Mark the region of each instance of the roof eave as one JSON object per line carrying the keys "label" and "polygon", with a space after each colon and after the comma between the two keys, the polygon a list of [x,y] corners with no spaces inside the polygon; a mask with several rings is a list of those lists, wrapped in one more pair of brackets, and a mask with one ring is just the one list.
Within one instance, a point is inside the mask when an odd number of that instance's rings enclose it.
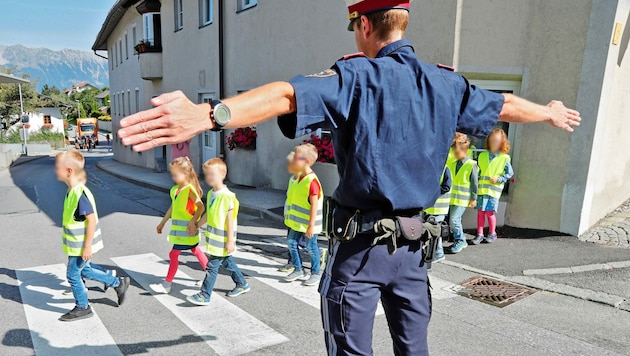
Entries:
{"label": "roof eave", "polygon": [[92,50],[96,51],[99,50],[107,50],[107,40],[116,27],[118,23],[122,18],[129,7],[130,7],[141,0],[117,0],[110,10],[100,30],[92,47]]}

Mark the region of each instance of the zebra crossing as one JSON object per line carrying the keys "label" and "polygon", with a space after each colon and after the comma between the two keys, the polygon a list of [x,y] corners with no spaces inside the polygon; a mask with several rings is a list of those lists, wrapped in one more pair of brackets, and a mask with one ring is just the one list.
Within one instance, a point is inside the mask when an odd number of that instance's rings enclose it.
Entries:
{"label": "zebra crossing", "polygon": [[[97,346],[100,354],[109,355],[123,355],[113,337],[98,316],[72,323],[63,323],[58,321],[59,316],[74,306],[73,296],[63,295],[65,276],[65,264],[29,268],[16,271],[24,309],[36,355],[84,355],[92,353]],[[175,277],[171,293],[162,295],[154,294],[150,295],[165,309],[164,314],[178,319],[205,343],[209,349],[207,354],[228,355],[240,355],[250,353],[290,341],[287,336],[239,307],[221,294],[213,293],[211,307],[192,307],[185,302],[185,297],[199,291],[197,280],[180,270]],[[250,280],[254,279],[262,283],[251,293],[266,293],[259,287],[263,285],[317,309],[321,308],[317,288],[302,286],[298,283],[284,283],[280,280],[286,275],[277,271],[279,263],[258,253],[239,250],[234,256],[242,270]],[[115,264],[145,290],[149,291],[149,284],[159,281],[166,275],[168,264],[160,257],[151,253],[110,258]],[[456,296],[447,290],[453,284],[431,277],[435,299],[451,298]],[[380,304],[376,315],[384,314]],[[76,323],[82,323],[78,329]],[[70,338],[66,335],[78,336]]]}

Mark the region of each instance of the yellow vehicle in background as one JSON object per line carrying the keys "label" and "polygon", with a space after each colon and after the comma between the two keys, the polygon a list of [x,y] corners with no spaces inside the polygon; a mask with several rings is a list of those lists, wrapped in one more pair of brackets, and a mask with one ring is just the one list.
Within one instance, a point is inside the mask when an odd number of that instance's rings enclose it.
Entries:
{"label": "yellow vehicle in background", "polygon": [[76,140],[80,142],[89,142],[92,144],[89,146],[95,146],[99,144],[98,135],[98,120],[95,118],[80,118],[75,122],[77,122],[76,129]]}

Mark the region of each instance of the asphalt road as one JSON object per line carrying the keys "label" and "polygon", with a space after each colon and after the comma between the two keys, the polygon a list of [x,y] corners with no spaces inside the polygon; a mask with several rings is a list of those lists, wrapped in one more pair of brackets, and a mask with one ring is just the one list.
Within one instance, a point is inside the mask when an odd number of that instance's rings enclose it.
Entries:
{"label": "asphalt road", "polygon": [[[40,314],[61,314],[58,296],[64,285],[63,277],[52,272],[67,259],[60,248],[60,219],[65,186],[54,179],[53,158],[36,160],[0,173],[0,234],[2,243],[0,262],[0,355],[62,354],[75,355],[82,351],[96,354],[215,355],[239,354],[246,344],[251,346],[247,355],[325,355],[315,288],[279,284],[274,274],[275,267],[285,261],[286,251],[283,246],[284,228],[274,223],[245,216],[239,218],[239,261],[252,287],[252,292],[230,300],[219,297],[233,285],[228,275],[220,275],[211,307],[188,308],[178,290],[172,297],[182,299],[172,306],[172,299],[151,295],[142,286],[151,276],[129,265],[135,260],[156,256],[155,269],[163,269],[170,247],[165,238],[154,233],[155,227],[169,204],[168,195],[131,184],[99,171],[94,164],[105,153],[96,149],[87,160],[88,183],[97,199],[106,248],[94,256],[95,262],[134,277],[126,304],[116,308],[113,290],[103,293],[97,284],[88,283],[91,304],[97,313],[103,342],[87,349],[65,344],[82,344],[76,335],[55,333],[55,328],[65,327],[55,322],[41,323]],[[498,308],[457,295],[452,290],[454,285],[476,275],[461,269],[446,265],[436,265],[431,269],[434,308],[430,331],[430,345],[433,355],[621,355],[630,354],[630,313],[607,306],[552,293],[539,292],[505,308]],[[575,265],[580,261],[629,260],[627,250],[606,249],[604,253],[559,237],[532,240],[510,239],[492,246],[469,247],[462,255],[449,256],[449,260],[509,275],[521,274],[523,270],[540,264],[541,268]],[[393,355],[385,317],[381,314],[376,317],[374,332],[374,355]],[[190,284],[203,276],[194,257],[183,253],[179,269],[190,278],[180,282]],[[212,332],[201,331],[193,319],[195,314],[209,316],[201,321],[213,327]],[[27,274],[39,273],[40,286],[24,279]],[[550,249],[556,249],[557,258],[546,261]],[[624,270],[616,271],[612,279],[625,278]],[[256,330],[267,337],[246,337]],[[617,283],[615,291],[624,293],[623,283]],[[226,349],[224,338],[232,339],[231,349]],[[84,325],[82,321],[74,324],[79,332]],[[562,276],[555,276],[560,283],[569,280]],[[533,255],[539,249],[548,250],[543,254]],[[579,280],[572,283],[585,287]]]}

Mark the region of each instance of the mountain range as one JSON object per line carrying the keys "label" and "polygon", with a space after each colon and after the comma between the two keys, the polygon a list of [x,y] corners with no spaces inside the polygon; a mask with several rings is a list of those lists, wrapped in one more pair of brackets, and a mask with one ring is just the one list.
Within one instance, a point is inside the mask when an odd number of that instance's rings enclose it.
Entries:
{"label": "mountain range", "polygon": [[14,74],[19,75],[23,73],[30,75],[30,80],[37,83],[37,89],[40,90],[44,84],[53,85],[61,89],[68,88],[81,82],[87,82],[97,87],[109,86],[107,60],[97,56],[93,52],[68,49],[56,51],[45,48],[31,48],[20,45],[14,45],[10,46],[0,45],[0,68],[15,67]]}

